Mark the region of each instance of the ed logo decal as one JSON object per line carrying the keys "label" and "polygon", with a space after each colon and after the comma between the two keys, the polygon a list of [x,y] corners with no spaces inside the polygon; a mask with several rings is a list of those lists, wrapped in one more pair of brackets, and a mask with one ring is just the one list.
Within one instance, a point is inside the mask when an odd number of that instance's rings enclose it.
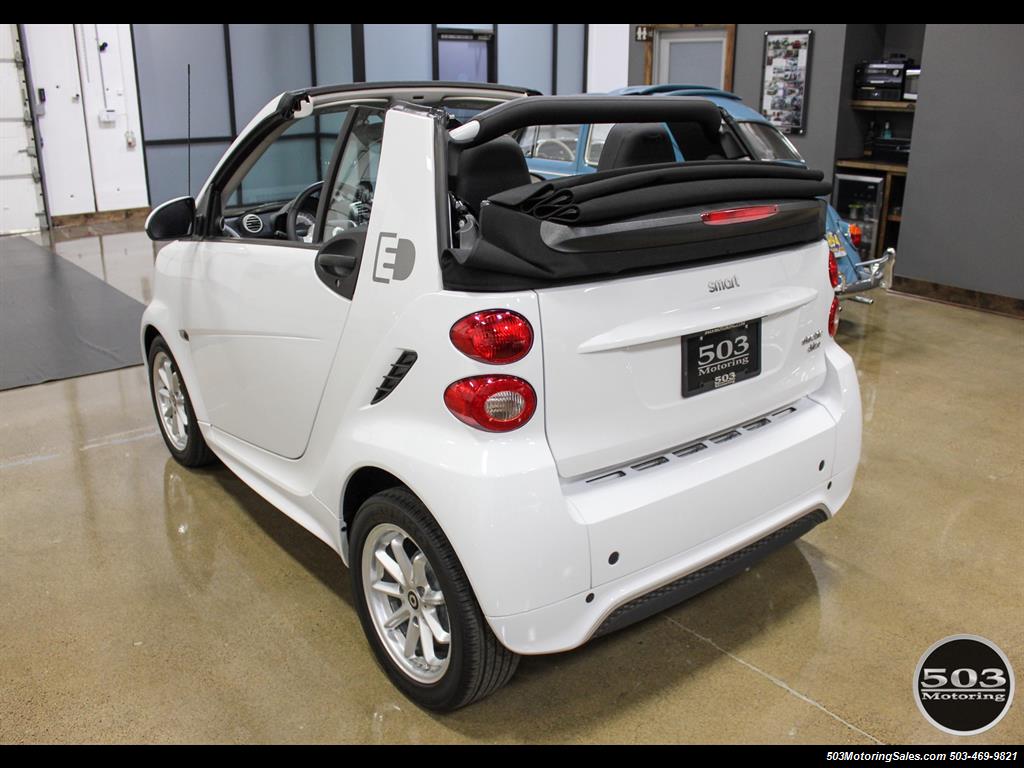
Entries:
{"label": "ed logo decal", "polygon": [[415,259],[415,247],[411,240],[399,238],[396,233],[381,232],[378,237],[373,274],[373,280],[377,282],[388,283],[393,280],[398,281],[407,279],[413,270]]}

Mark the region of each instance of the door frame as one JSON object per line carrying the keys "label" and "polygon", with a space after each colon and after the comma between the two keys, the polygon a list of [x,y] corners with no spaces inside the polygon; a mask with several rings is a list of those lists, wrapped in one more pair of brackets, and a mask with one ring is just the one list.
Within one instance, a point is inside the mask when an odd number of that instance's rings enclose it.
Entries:
{"label": "door frame", "polygon": [[725,44],[725,68],[723,76],[723,91],[733,91],[734,74],[736,31],[737,24],[648,24],[637,26],[647,28],[651,33],[641,42],[644,46],[644,83],[648,85],[653,84],[653,72],[655,32],[692,31],[725,31],[726,35]]}

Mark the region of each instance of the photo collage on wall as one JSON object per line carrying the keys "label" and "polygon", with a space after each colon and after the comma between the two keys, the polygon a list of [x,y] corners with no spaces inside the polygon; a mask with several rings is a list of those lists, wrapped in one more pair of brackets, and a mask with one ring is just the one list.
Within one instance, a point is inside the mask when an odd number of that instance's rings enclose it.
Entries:
{"label": "photo collage on wall", "polygon": [[763,84],[761,111],[770,122],[785,133],[803,134],[806,129],[807,89],[809,78],[810,52],[812,30],[787,32],[769,32],[765,34]]}

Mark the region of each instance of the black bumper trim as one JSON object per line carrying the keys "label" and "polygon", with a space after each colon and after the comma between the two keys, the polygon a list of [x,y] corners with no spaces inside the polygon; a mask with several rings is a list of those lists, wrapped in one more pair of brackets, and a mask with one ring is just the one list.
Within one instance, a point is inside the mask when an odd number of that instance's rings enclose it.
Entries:
{"label": "black bumper trim", "polygon": [[823,509],[817,509],[778,529],[755,542],[700,569],[633,599],[617,608],[607,617],[593,634],[591,639],[613,632],[654,615],[688,599],[736,575],[772,552],[801,537],[829,517]]}

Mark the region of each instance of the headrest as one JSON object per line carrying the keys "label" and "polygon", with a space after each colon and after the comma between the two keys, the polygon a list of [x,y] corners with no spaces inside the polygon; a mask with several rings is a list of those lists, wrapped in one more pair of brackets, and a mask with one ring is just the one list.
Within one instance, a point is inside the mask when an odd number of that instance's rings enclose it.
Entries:
{"label": "headrest", "polygon": [[618,123],[609,132],[600,156],[598,171],[643,165],[674,162],[676,157],[668,134],[663,123]]}
{"label": "headrest", "polygon": [[461,150],[458,162],[458,172],[453,181],[453,191],[473,212],[479,213],[481,202],[496,193],[519,186],[532,183],[524,154],[518,143],[509,136],[501,136],[478,146]]}

